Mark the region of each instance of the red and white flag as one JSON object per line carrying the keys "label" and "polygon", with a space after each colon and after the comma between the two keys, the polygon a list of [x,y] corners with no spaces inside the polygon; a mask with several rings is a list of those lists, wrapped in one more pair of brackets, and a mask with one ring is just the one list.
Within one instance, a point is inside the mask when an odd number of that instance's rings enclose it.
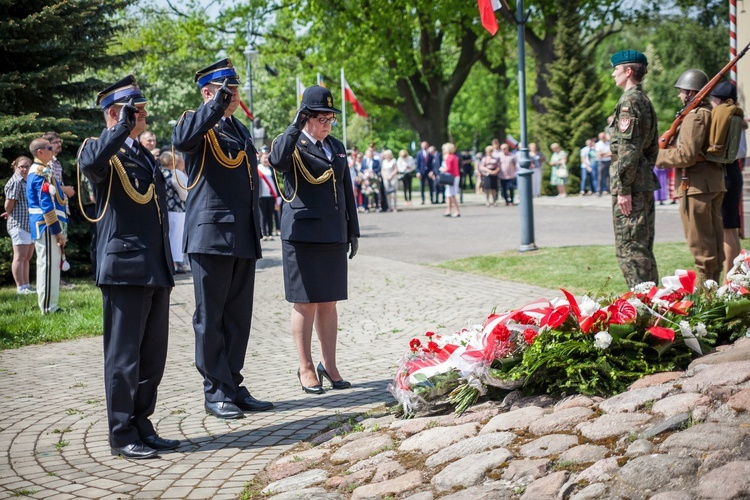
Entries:
{"label": "red and white flag", "polygon": [[254,118],[253,114],[251,112],[245,103],[240,99],[240,106],[243,111],[247,117],[251,122]]}
{"label": "red and white flag", "polygon": [[498,25],[495,12],[501,8],[500,0],[478,0],[478,4],[482,25],[490,34],[494,36],[498,30]]}
{"label": "red and white flag", "polygon": [[368,115],[348,84],[342,73],[343,82],[344,88],[344,94],[345,100],[351,104],[354,111],[359,115],[366,118],[368,117]]}

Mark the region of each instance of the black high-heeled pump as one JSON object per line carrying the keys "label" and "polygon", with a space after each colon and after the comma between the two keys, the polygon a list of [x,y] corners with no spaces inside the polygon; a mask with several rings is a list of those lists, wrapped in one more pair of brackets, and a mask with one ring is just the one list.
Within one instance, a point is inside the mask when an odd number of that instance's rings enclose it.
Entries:
{"label": "black high-heeled pump", "polygon": [[317,367],[318,378],[322,381],[323,378],[326,378],[331,384],[333,389],[339,390],[344,389],[351,387],[351,383],[345,380],[334,381],[329,375],[320,361]]}
{"label": "black high-heeled pump", "polygon": [[317,395],[325,393],[321,383],[318,383],[317,385],[309,387],[303,385],[301,381],[300,368],[297,372],[298,379],[302,388],[305,393],[311,394],[315,394]]}

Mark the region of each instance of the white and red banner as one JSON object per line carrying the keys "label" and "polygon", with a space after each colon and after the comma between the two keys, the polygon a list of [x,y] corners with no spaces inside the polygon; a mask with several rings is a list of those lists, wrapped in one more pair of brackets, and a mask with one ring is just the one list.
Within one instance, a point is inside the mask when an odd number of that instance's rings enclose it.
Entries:
{"label": "white and red banner", "polygon": [[342,74],[342,80],[344,91],[344,97],[346,101],[350,103],[354,111],[359,115],[366,118],[368,117],[368,115],[352,90],[346,80]]}
{"label": "white and red banner", "polygon": [[478,4],[482,25],[490,34],[494,36],[498,30],[498,23],[494,12],[501,9],[500,0],[478,0]]}

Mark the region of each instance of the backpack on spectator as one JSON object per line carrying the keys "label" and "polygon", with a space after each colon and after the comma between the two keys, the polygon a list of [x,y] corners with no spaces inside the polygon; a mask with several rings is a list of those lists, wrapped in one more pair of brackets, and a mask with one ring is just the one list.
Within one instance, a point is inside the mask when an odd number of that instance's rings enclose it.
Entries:
{"label": "backpack on spectator", "polygon": [[711,111],[710,145],[707,151],[703,154],[707,160],[722,164],[730,164],[735,161],[739,148],[742,133],[743,133],[743,110],[737,106],[730,104],[720,104]]}

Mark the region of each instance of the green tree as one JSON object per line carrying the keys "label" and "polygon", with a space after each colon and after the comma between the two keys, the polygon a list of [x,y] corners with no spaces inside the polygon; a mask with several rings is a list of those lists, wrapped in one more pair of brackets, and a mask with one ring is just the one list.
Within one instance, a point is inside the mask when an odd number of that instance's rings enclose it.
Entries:
{"label": "green tree", "polygon": [[32,2],[21,0],[0,0],[0,58],[3,62],[0,72],[0,91],[3,95],[0,105],[0,161],[8,161],[9,157],[24,152],[30,141],[50,128],[71,137],[88,126],[88,121],[94,117],[93,97],[102,87],[102,81],[90,76],[94,70],[121,63],[125,55],[107,54],[107,48],[120,24],[115,16],[135,0],[115,0],[107,2],[96,0],[41,0]]}
{"label": "green tree", "polygon": [[[0,0],[0,87],[3,97],[0,101],[0,171],[0,187],[4,186],[12,172],[6,165],[19,154],[28,154],[28,144],[48,130],[55,130],[65,138],[65,151],[61,154],[66,182],[74,185],[75,170],[73,158],[79,142],[75,139],[95,133],[102,116],[94,107],[94,95],[105,85],[94,75],[96,70],[121,63],[128,55],[107,53],[110,42],[125,20],[117,16],[135,0],[115,0],[104,2],[97,0],[40,0],[36,1],[16,0]],[[83,266],[76,266],[76,260],[87,260],[80,251],[86,244],[87,224],[73,224],[70,229],[70,240],[65,252],[75,269],[83,271]],[[9,240],[2,241],[3,263],[0,267],[0,282],[9,281]],[[74,198],[70,203],[75,216],[76,203]]]}
{"label": "green tree", "polygon": [[542,99],[542,104],[547,111],[539,120],[538,127],[544,142],[547,146],[557,141],[568,154],[568,168],[571,175],[568,189],[578,190],[580,159],[578,154],[586,139],[595,135],[604,125],[604,112],[600,106],[603,94],[598,77],[591,62],[584,49],[579,28],[582,22],[582,17],[578,10],[578,0],[563,0],[554,48],[555,61],[549,66],[549,75],[548,85],[551,93],[550,97]]}

